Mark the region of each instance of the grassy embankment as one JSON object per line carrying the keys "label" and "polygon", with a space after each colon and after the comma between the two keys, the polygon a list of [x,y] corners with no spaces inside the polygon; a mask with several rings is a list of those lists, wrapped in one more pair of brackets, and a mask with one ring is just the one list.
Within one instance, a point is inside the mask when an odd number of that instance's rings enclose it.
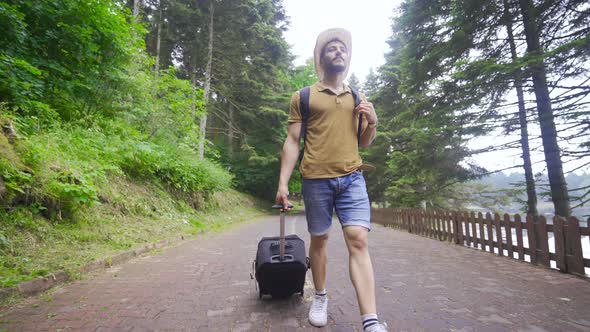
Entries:
{"label": "grassy embankment", "polygon": [[8,122],[5,118],[2,124],[5,131],[0,136],[0,201],[4,207],[0,211],[0,286],[7,287],[57,271],[67,271],[72,278],[80,277],[80,268],[90,262],[132,248],[183,234],[193,234],[222,229],[231,224],[261,215],[264,211],[255,199],[231,189],[231,176],[220,167],[210,162],[198,159],[190,149],[147,141],[128,127],[112,123],[103,124],[100,128],[56,128],[28,136],[21,135],[14,137],[7,126]]}

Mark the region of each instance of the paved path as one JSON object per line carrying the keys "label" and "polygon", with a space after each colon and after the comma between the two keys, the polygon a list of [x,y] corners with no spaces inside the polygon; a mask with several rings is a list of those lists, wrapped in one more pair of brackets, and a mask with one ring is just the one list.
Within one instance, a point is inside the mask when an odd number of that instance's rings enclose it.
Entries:
{"label": "paved path", "polygon": [[[152,255],[139,258],[60,288],[52,294],[50,301],[33,298],[3,313],[0,319],[0,330],[19,331],[54,331],[59,330],[96,331],[358,331],[360,326],[357,305],[346,267],[347,256],[339,227],[333,227],[329,249],[328,293],[330,297],[329,326],[322,329],[310,327],[306,317],[312,291],[309,272],[305,297],[295,296],[286,301],[259,300],[255,286],[249,275],[258,239],[263,236],[275,235],[278,229],[277,217],[242,224],[222,233],[206,235]],[[590,331],[590,282],[571,276],[485,253],[382,227],[376,225],[370,236],[370,245],[376,271],[379,315],[388,322],[393,331]],[[303,216],[293,216],[287,220],[287,232],[300,234],[309,244]]]}

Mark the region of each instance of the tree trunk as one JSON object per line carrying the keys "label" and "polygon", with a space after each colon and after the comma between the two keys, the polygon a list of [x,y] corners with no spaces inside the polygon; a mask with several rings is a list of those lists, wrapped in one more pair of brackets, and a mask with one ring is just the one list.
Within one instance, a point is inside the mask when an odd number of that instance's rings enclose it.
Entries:
{"label": "tree trunk", "polygon": [[161,39],[162,19],[162,4],[160,1],[159,8],[159,17],[157,30],[156,51],[155,67],[154,74],[155,78],[159,77],[159,72],[160,52]]}
{"label": "tree trunk", "polygon": [[527,54],[534,57],[529,64],[529,68],[533,81],[533,87],[536,98],[537,108],[545,157],[548,173],[552,199],[555,210],[555,214],[565,217],[570,217],[570,211],[569,196],[563,170],[557,138],[556,130],[549,92],[546,80],[546,69],[542,58],[543,52],[539,42],[539,36],[535,8],[532,0],[519,0],[520,8],[522,13],[527,45]]}
{"label": "tree trunk", "polygon": [[[205,82],[204,89],[204,100],[206,106],[209,99],[210,89],[211,73],[212,69],[213,37],[214,10],[213,0],[210,0],[210,16],[209,29],[208,52],[208,58],[207,62]],[[206,130],[207,116],[206,112],[202,116],[200,122],[200,132],[199,155],[202,160],[204,157],[204,145],[206,137]]]}
{"label": "tree trunk", "polygon": [[134,0],[133,5],[133,17],[138,18],[141,6],[141,0]]}
{"label": "tree trunk", "polygon": [[191,112],[192,117],[196,123],[196,106],[197,88],[196,73],[195,69],[195,65],[193,65],[193,69],[190,74],[190,80],[192,85],[193,91],[192,95]]}
{"label": "tree trunk", "polygon": [[2,199],[7,190],[5,185],[4,182],[2,175],[0,175],[0,202],[2,202]]}
{"label": "tree trunk", "polygon": [[[535,218],[538,216],[536,191],[530,155],[528,128],[526,117],[526,110],[522,85],[522,71],[518,70],[515,75],[515,80],[514,84],[517,93],[519,122],[521,135],[521,146],[522,150],[523,166],[525,173],[525,179],[527,195],[527,213]],[[512,18],[509,8],[508,0],[503,0],[504,8],[504,17],[511,53],[511,57],[514,62],[518,59],[513,33]]]}
{"label": "tree trunk", "polygon": [[233,140],[234,132],[233,125],[234,127],[233,115],[234,111],[234,107],[230,102],[229,106],[228,117],[229,121],[228,126],[228,138],[227,136],[228,142],[227,140],[228,148],[228,159],[230,163],[231,164],[233,160]]}

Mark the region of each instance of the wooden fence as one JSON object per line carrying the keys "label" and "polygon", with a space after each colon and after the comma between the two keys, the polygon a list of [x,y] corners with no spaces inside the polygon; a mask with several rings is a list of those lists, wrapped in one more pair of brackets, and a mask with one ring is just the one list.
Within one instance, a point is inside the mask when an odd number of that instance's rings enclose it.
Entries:
{"label": "wooden fence", "polygon": [[518,213],[512,217],[507,214],[502,215],[486,213],[464,212],[457,212],[438,210],[400,209],[372,209],[372,220],[377,223],[435,239],[475,248],[496,254],[537,264],[556,268],[563,272],[584,276],[586,267],[590,268],[590,257],[583,257],[582,240],[590,241],[590,218],[586,226],[580,226],[579,220],[573,216],[567,219],[560,217],[553,217],[553,224],[548,224],[546,218],[542,216],[535,222],[532,217],[527,215],[523,221]]}

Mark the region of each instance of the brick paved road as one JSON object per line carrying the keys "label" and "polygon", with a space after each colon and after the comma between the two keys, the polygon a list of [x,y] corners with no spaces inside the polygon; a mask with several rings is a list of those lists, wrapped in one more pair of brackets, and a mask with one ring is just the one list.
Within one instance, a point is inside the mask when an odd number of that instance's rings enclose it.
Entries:
{"label": "brick paved road", "polygon": [[[339,227],[332,229],[329,251],[328,292],[331,300],[329,326],[323,329],[310,328],[306,318],[311,292],[309,272],[305,297],[295,296],[285,301],[259,300],[249,273],[259,237],[277,234],[277,218],[266,219],[242,224],[222,233],[206,235],[155,254],[137,259],[60,288],[51,295],[51,301],[33,298],[16,307],[2,313],[0,328],[12,331],[45,331],[68,330],[93,331],[358,331],[359,327],[358,309],[348,277],[347,256]],[[376,226],[370,236],[370,245],[376,271],[379,314],[397,331],[590,331],[590,282],[578,278],[473,250]],[[300,234],[309,244],[303,216],[294,216],[287,220],[287,232]]]}

